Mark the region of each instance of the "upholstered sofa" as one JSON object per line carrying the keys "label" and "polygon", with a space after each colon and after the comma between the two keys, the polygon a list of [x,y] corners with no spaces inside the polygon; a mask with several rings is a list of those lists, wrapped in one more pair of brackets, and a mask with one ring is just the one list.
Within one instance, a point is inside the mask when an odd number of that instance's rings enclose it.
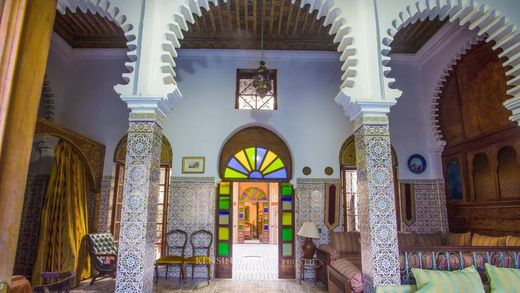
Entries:
{"label": "upholstered sofa", "polygon": [[[441,233],[425,234],[418,234],[411,232],[398,232],[398,243],[400,250],[400,267],[403,280],[407,283],[411,274],[410,267],[418,268],[447,270],[460,269],[474,265],[483,268],[485,262],[490,261],[489,253],[486,258],[487,249],[493,251],[506,250],[517,247],[520,252],[520,237],[509,236],[497,237],[466,233],[449,233],[445,240]],[[316,255],[324,264],[318,272],[318,278],[329,287],[329,292],[363,292],[363,283],[361,269],[361,257],[360,236],[359,232],[331,232],[330,237],[330,243],[319,247]],[[501,258],[501,266],[510,267],[514,265],[518,266],[520,262],[520,254],[514,254],[517,259],[513,261],[512,257],[506,253],[506,257]]]}

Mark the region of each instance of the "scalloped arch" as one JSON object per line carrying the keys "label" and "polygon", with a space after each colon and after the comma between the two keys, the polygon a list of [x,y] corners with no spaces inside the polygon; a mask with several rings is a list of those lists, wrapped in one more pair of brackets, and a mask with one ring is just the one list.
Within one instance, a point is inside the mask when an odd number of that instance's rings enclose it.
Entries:
{"label": "scalloped arch", "polygon": [[122,73],[123,83],[115,85],[114,88],[119,95],[131,95],[133,91],[132,80],[135,74],[136,64],[138,57],[137,31],[138,25],[131,22],[123,12],[122,14],[120,7],[112,4],[115,1],[101,0],[59,0],[58,3],[57,10],[62,14],[66,14],[68,8],[71,12],[76,12],[78,9],[83,12],[89,11],[93,13],[97,13],[103,17],[115,22],[124,32],[127,42],[127,46],[129,50],[127,53],[129,60],[124,64],[128,71]]}
{"label": "scalloped arch", "polygon": [[[351,28],[347,23],[345,18],[341,16],[341,9],[337,7],[336,3],[343,0],[301,0],[301,5],[302,9],[306,5],[310,5],[309,13],[317,11],[317,18],[325,17],[324,26],[332,25],[329,34],[334,35],[334,43],[338,43],[338,51],[340,54],[340,61],[344,63],[341,69],[344,72],[341,77],[342,82],[340,88],[353,88],[355,83],[352,77],[357,76],[356,59],[356,51],[353,46],[353,38],[351,34]],[[181,48],[179,40],[184,38],[182,31],[188,31],[187,22],[194,23],[193,13],[201,17],[201,7],[207,10],[210,9],[210,2],[218,7],[218,0],[184,0],[184,4],[180,5],[177,12],[173,14],[172,20],[168,25],[165,43],[163,45],[162,64],[161,69],[164,75],[163,78],[165,85],[171,85],[176,86],[175,78],[176,74],[174,69],[176,65],[174,60],[177,56],[176,49]],[[295,0],[291,0],[291,4],[295,5]],[[232,0],[222,0],[226,3]]]}
{"label": "scalloped arch", "polygon": [[395,79],[390,77],[392,68],[388,65],[391,59],[390,54],[390,46],[396,33],[401,29],[417,21],[438,17],[442,20],[448,18],[450,22],[454,22],[461,26],[467,26],[471,30],[476,30],[478,36],[482,37],[486,42],[495,41],[495,45],[493,49],[501,48],[503,50],[499,55],[500,58],[507,57],[503,63],[504,67],[512,67],[505,74],[514,77],[507,81],[509,87],[507,94],[514,97],[520,97],[520,36],[516,26],[506,17],[501,15],[497,10],[473,0],[464,1],[458,0],[446,0],[442,1],[434,0],[422,0],[414,3],[414,5],[410,5],[400,12],[397,18],[392,21],[391,26],[386,32],[386,36],[382,40],[382,52],[383,57],[382,62],[388,88],[392,87],[395,83]]}

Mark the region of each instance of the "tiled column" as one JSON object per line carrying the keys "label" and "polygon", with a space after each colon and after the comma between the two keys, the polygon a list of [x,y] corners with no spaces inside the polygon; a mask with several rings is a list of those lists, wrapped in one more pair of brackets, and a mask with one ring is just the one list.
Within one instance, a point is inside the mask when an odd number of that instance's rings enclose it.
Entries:
{"label": "tiled column", "polygon": [[361,114],[359,118],[355,120],[355,132],[358,180],[358,189],[360,200],[360,220],[362,263],[365,288],[364,292],[374,292],[376,286],[386,284],[400,284],[396,220],[390,139],[389,132],[388,119],[385,114],[368,116]]}
{"label": "tiled column", "polygon": [[120,236],[117,267],[116,292],[120,293],[139,292],[151,293],[153,288],[153,272],[155,256],[157,202],[159,183],[162,132],[161,124],[166,114],[157,107],[145,107],[133,100],[129,101],[124,99],[132,110],[130,115],[125,170],[125,179],[123,193]]}

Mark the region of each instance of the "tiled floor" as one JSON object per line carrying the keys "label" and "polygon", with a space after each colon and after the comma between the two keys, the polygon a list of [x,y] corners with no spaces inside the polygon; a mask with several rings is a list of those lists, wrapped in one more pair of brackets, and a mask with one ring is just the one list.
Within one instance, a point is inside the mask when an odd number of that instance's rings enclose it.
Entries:
{"label": "tiled floor", "polygon": [[233,244],[233,280],[276,280],[278,277],[278,245],[260,244]]}
{"label": "tiled floor", "polygon": [[[255,281],[233,280],[227,280],[219,279],[211,280],[209,286],[206,280],[186,281],[186,284],[182,284],[175,280],[159,280],[158,285],[154,289],[154,293],[192,292],[209,293],[296,293],[300,292],[305,293],[323,293],[328,291],[319,282],[317,287],[311,282],[304,282],[300,285],[297,280],[269,280]],[[73,293],[103,293],[114,292],[114,279],[105,279],[96,282],[93,286],[89,286],[88,281],[83,281],[79,287],[70,291]]]}

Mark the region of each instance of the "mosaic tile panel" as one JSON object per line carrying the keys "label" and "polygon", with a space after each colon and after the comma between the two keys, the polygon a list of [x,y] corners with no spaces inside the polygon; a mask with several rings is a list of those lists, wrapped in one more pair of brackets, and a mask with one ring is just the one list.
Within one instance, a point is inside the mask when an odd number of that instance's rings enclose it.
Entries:
{"label": "mosaic tile panel", "polygon": [[123,194],[120,237],[116,286],[116,292],[120,293],[135,292],[152,292],[155,254],[157,200],[159,185],[161,142],[162,138],[161,128],[156,121],[144,121],[134,120],[131,115],[128,134],[128,144],[125,169],[125,179]]}
{"label": "mosaic tile panel", "polygon": [[98,227],[98,232],[110,232],[112,216],[113,202],[112,204],[113,199],[113,195],[115,182],[115,177],[111,176],[104,176],[102,180],[101,187],[99,208]]}
{"label": "mosaic tile panel", "polygon": [[358,177],[358,188],[360,199],[360,225],[364,286],[364,292],[370,293],[375,291],[373,286],[389,284],[400,284],[395,206],[390,139],[387,116],[383,116],[367,121],[365,117],[356,122],[356,129],[355,134]]}
{"label": "mosaic tile panel", "polygon": [[49,178],[49,175],[38,175],[27,179],[20,228],[19,237],[15,262],[15,266],[13,272],[16,275],[22,275],[29,276],[32,274],[33,266],[35,261],[40,224],[40,219],[44,196]]}
{"label": "mosaic tile panel", "polygon": [[[203,229],[207,230],[214,234],[215,230],[215,192],[216,186],[214,177],[172,177],[170,188],[168,214],[168,231],[175,229],[182,229],[189,235],[196,230]],[[207,274],[206,268],[202,266],[196,266],[194,274],[195,277],[206,278]],[[169,270],[169,276],[179,276],[179,268],[172,266]],[[214,253],[216,243],[214,239],[210,253],[213,263],[215,258]],[[187,256],[192,256],[192,250],[188,241],[188,246],[185,252]],[[211,275],[214,276],[214,264],[211,269]],[[188,274],[191,278],[191,268],[188,268]],[[164,277],[164,268],[159,274]]]}
{"label": "mosaic tile panel", "polygon": [[416,220],[411,226],[404,225],[402,230],[409,232],[414,232],[423,234],[430,233],[434,233],[440,231],[445,235],[448,231],[448,222],[444,183],[443,179],[437,179],[433,180],[403,180],[399,182],[414,184],[414,190],[416,214]]}
{"label": "mosaic tile panel", "polygon": [[[304,222],[311,221],[315,223],[321,231],[320,236],[322,238],[313,240],[317,247],[322,244],[329,244],[329,231],[324,221],[325,194],[327,184],[333,183],[340,184],[340,180],[322,179],[306,179],[297,179],[297,185],[295,191],[296,195],[295,218],[296,219],[295,234],[300,229]],[[298,260],[302,257],[301,246],[304,240],[300,237],[296,237],[297,241],[295,246],[297,251],[297,256]],[[341,206],[340,211],[340,223],[343,223],[344,210],[343,205],[344,203],[342,198],[340,201]],[[314,278],[313,272],[307,271],[305,277],[306,278]],[[336,231],[343,231],[342,225],[340,225],[333,230]],[[296,271],[299,272],[299,266]],[[297,262],[297,267],[299,263]]]}

